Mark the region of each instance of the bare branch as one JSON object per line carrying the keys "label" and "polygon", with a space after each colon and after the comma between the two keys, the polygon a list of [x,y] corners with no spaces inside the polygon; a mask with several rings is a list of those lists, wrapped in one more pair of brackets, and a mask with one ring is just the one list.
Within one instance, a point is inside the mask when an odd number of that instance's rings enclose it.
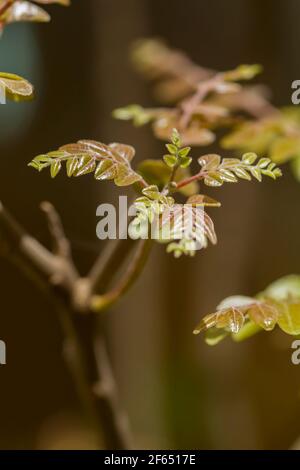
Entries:
{"label": "bare branch", "polygon": [[76,281],[78,280],[79,276],[78,272],[73,262],[70,243],[65,234],[64,231],[60,216],[53,205],[50,202],[44,201],[40,207],[47,217],[49,229],[51,235],[54,243],[54,253],[61,261],[61,263],[64,267],[63,272],[59,271],[53,276],[52,281],[57,284],[63,282],[62,276],[65,276],[65,281],[71,291],[72,290]]}
{"label": "bare branch", "polygon": [[45,214],[48,220],[49,230],[52,236],[55,246],[55,252],[56,254],[65,258],[71,258],[71,252],[69,240],[66,238],[63,227],[60,217],[57,212],[53,205],[47,201],[43,201],[40,206],[42,210]]}
{"label": "bare branch", "polygon": [[2,253],[8,257],[17,255],[26,264],[36,269],[36,275],[48,279],[52,284],[61,286],[65,288],[69,291],[73,290],[75,282],[78,277],[76,270],[70,259],[64,258],[58,254],[53,254],[38,241],[27,233],[4,207],[0,202],[0,236],[2,243]]}
{"label": "bare branch", "polygon": [[57,258],[41,244],[35,239],[29,235],[25,231],[4,207],[0,201],[0,236],[2,240],[2,252],[8,255],[13,254],[17,254],[23,258],[28,263],[36,268],[40,273],[48,278],[52,277],[57,272],[59,265]]}

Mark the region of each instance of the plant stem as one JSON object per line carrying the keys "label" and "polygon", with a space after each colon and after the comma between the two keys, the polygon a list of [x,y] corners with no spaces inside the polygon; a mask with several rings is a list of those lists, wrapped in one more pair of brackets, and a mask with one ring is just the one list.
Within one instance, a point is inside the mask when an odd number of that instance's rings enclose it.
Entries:
{"label": "plant stem", "polygon": [[89,311],[84,315],[67,306],[61,310],[61,319],[66,338],[64,353],[74,379],[80,397],[97,437],[99,448],[124,450],[132,448],[131,437],[127,417],[119,405],[117,390],[103,334],[97,327],[95,318]]}
{"label": "plant stem", "polygon": [[106,309],[120,299],[122,295],[124,295],[138,277],[144,267],[149,255],[152,244],[152,239],[140,240],[140,242],[135,255],[131,261],[124,274],[119,281],[115,287],[102,296],[98,295],[92,298],[91,307],[93,311],[97,311]]}
{"label": "plant stem", "polygon": [[194,181],[198,181],[204,178],[205,177],[205,173],[201,170],[200,172],[177,183],[176,189],[174,190],[177,190],[184,187],[188,185]]}
{"label": "plant stem", "polygon": [[129,238],[124,240],[109,240],[90,271],[88,277],[90,281],[91,291],[94,293],[100,290],[105,291],[114,275],[126,259],[130,254],[135,245],[134,240]]}
{"label": "plant stem", "polygon": [[198,84],[196,91],[191,97],[189,97],[181,102],[182,115],[180,119],[180,129],[186,129],[194,112],[197,107],[206,97],[210,91],[214,91],[216,87],[222,79],[222,73],[217,73],[217,74]]}

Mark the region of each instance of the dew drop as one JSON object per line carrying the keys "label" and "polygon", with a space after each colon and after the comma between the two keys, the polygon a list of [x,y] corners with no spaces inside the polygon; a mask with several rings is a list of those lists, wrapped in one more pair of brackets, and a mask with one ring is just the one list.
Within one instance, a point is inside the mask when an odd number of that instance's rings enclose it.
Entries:
{"label": "dew drop", "polygon": [[230,320],[229,327],[230,331],[233,333],[238,333],[240,329],[240,325],[238,321]]}
{"label": "dew drop", "polygon": [[267,330],[271,330],[273,329],[275,324],[275,320],[273,318],[269,317],[265,318],[263,322],[264,324],[265,329]]}

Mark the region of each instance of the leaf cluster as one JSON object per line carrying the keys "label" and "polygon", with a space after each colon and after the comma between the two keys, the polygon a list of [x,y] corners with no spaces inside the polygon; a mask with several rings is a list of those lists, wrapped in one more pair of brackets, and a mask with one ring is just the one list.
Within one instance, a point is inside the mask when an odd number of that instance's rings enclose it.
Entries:
{"label": "leaf cluster", "polygon": [[[269,176],[275,179],[281,175],[281,171],[268,159],[260,159],[256,162],[257,158],[255,154],[245,154],[242,159],[228,158],[221,159],[219,155],[214,154],[201,156],[198,160],[201,168],[199,172],[193,175],[189,168],[192,161],[190,154],[191,147],[182,147],[181,135],[173,128],[171,142],[165,145],[168,151],[161,160],[147,160],[141,163],[136,172],[131,166],[135,151],[133,147],[125,144],[115,143],[107,145],[99,142],[88,140],[82,140],[76,143],[62,146],[56,151],[38,155],[28,165],[39,171],[49,168],[51,177],[55,179],[65,164],[67,177],[77,177],[92,173],[97,180],[113,180],[117,186],[128,186],[133,185],[140,195],[135,202],[137,213],[130,226],[132,238],[141,238],[148,233],[149,226],[154,220],[157,228],[157,241],[168,243],[167,252],[172,252],[177,258],[183,254],[193,256],[198,249],[206,248],[209,240],[214,245],[217,241],[213,222],[206,212],[206,207],[219,207],[220,203],[209,197],[199,193],[199,181],[203,180],[207,186],[220,186],[226,182],[236,182],[238,178],[250,180],[252,176],[261,181],[263,175]],[[174,194],[180,192],[188,198],[184,205],[175,202]]]}
{"label": "leaf cluster", "polygon": [[[243,109],[245,104],[245,89],[239,82],[252,79],[261,71],[261,67],[257,65],[242,65],[233,70],[225,72],[220,72],[204,69],[194,64],[181,52],[171,50],[162,42],[155,40],[144,40],[138,42],[133,49],[133,57],[136,67],[157,83],[155,88],[162,101],[167,97],[167,101],[175,102],[176,106],[163,108],[145,108],[136,104],[115,110],[113,114],[117,119],[126,120],[132,120],[134,125],[140,126],[151,122],[155,136],[160,139],[170,141],[173,128],[179,128],[183,145],[196,145],[203,146],[211,144],[215,139],[215,129],[232,123],[231,109],[230,102],[231,97],[235,98],[235,109],[239,107],[236,104],[239,100]],[[219,96],[228,96],[230,101],[225,104],[216,102]]]}
{"label": "leaf cluster", "polygon": [[254,153],[250,153],[248,152],[242,156],[242,160],[235,158],[223,158],[222,161],[220,156],[216,154],[211,154],[205,155],[199,158],[198,161],[202,168],[202,172],[204,176],[204,183],[209,186],[221,186],[224,182],[231,183],[237,182],[239,178],[241,179],[250,180],[254,178],[260,182],[262,181],[262,176],[267,176],[275,179],[283,175],[281,171],[269,158],[261,158],[256,162],[258,156]]}
{"label": "leaf cluster", "polygon": [[135,154],[134,148],[128,145],[115,143],[107,145],[91,140],[82,140],[76,143],[65,145],[61,147],[56,151],[45,154],[37,155],[28,165],[40,171],[46,168],[50,169],[51,178],[55,178],[62,169],[64,163],[66,167],[66,172],[68,177],[76,177],[93,173],[96,180],[113,180],[117,186],[129,186],[141,180],[141,176],[132,169],[131,162]]}
{"label": "leaf cluster", "polygon": [[242,341],[262,330],[270,331],[274,329],[276,325],[287,334],[295,336],[300,334],[300,276],[296,275],[288,275],[274,282],[254,298],[242,296],[232,296],[222,301],[218,306],[215,312],[204,317],[194,330],[194,334],[198,334],[203,331],[206,332],[206,342],[213,346],[230,334],[234,341]]}

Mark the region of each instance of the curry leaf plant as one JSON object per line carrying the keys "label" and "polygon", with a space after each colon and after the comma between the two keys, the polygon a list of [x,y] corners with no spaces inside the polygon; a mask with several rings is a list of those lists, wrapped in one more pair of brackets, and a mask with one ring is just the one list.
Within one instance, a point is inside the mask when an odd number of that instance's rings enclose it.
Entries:
{"label": "curry leaf plant", "polygon": [[[52,204],[45,202],[40,206],[46,215],[54,247],[53,252],[24,230],[2,204],[0,212],[0,233],[5,245],[5,252],[51,299],[60,319],[66,344],[66,358],[89,420],[98,438],[99,448],[126,449],[133,447],[126,417],[118,401],[118,395],[102,325],[96,328],[92,315],[108,309],[121,299],[139,276],[148,258],[153,240],[167,245],[167,251],[177,258],[183,255],[192,256],[200,249],[218,243],[213,221],[207,210],[221,206],[220,202],[207,195],[203,188],[218,188],[227,183],[236,183],[241,180],[261,182],[264,176],[275,180],[282,175],[267,147],[257,147],[261,151],[253,152],[252,143],[245,144],[239,159],[235,154],[223,157],[207,151],[196,154],[192,146],[207,146],[217,138],[217,129],[224,126],[234,132],[242,111],[262,119],[263,111],[270,109],[260,91],[242,84],[253,78],[261,70],[259,65],[242,65],[229,72],[216,72],[198,67],[177,51],[172,51],[157,41],[139,42],[133,52],[135,63],[146,74],[156,80],[158,93],[164,102],[172,103],[174,107],[145,109],[139,105],[132,105],[115,111],[115,116],[124,120],[132,120],[136,126],[151,123],[156,137],[166,141],[166,150],[160,158],[143,160],[134,167],[135,148],[122,142],[105,144],[94,140],[81,140],[38,155],[28,165],[38,171],[48,171],[53,179],[65,172],[69,178],[92,176],[99,182],[109,180],[121,188],[132,187],[136,195],[134,205],[136,210],[129,226],[129,233],[136,242],[129,240],[109,243],[96,258],[87,274],[82,275],[73,259],[71,245],[65,233],[59,216]],[[206,316],[195,329],[195,334],[205,330],[209,344],[215,344],[228,335],[238,340],[263,329],[270,330],[277,325],[289,334],[299,334],[300,280],[281,281],[254,298],[237,297],[225,300],[213,314]],[[69,5],[69,0],[0,0],[0,30],[10,23],[17,21],[49,21],[50,17],[40,5],[56,4]],[[33,93],[32,85],[20,76],[0,72],[0,86],[10,99],[28,99]]]}
{"label": "curry leaf plant", "polygon": [[[39,155],[32,160],[28,165],[39,171],[48,169],[52,178],[56,177],[65,165],[67,177],[76,177],[92,174],[97,181],[112,180],[116,186],[134,186],[139,195],[135,202],[137,214],[130,226],[130,235],[135,239],[142,238],[143,234],[149,230],[149,224],[156,223],[156,241],[167,243],[167,251],[178,257],[183,254],[193,256],[197,249],[205,248],[209,240],[214,245],[217,241],[213,221],[205,211],[206,207],[212,206],[219,207],[219,203],[206,195],[199,193],[199,183],[203,182],[206,186],[218,187],[226,183],[235,183],[240,179],[248,180],[255,179],[260,182],[265,175],[273,179],[281,177],[281,170],[267,158],[259,158],[253,153],[245,153],[241,158],[222,158],[216,154],[206,154],[197,158],[198,170],[192,174],[189,168],[192,162],[191,147],[182,146],[181,137],[177,130],[173,129],[170,143],[166,144],[167,152],[161,160],[146,161],[147,172],[143,164],[136,170],[131,166],[135,151],[132,146],[118,143],[105,144],[89,140],[82,140],[76,143],[62,146],[58,150]],[[186,217],[182,218],[182,205],[175,201],[176,193],[190,190],[184,207]],[[197,217],[197,208],[202,208],[201,217]],[[191,226],[186,225],[192,221]]]}

